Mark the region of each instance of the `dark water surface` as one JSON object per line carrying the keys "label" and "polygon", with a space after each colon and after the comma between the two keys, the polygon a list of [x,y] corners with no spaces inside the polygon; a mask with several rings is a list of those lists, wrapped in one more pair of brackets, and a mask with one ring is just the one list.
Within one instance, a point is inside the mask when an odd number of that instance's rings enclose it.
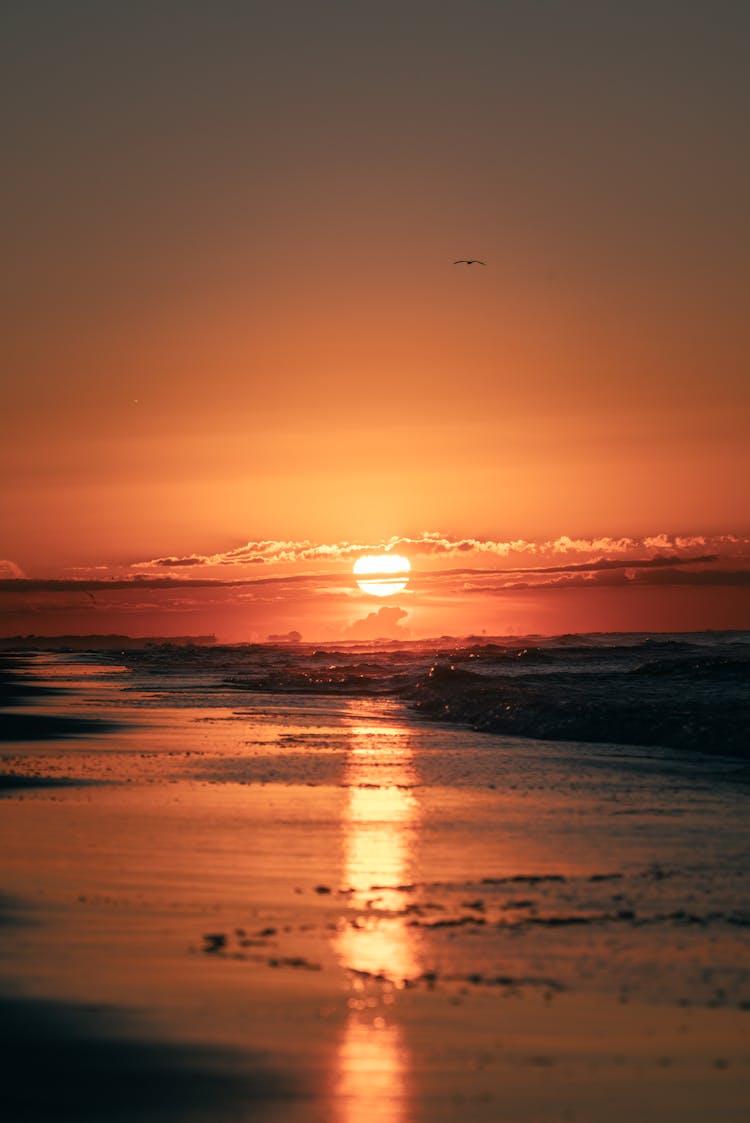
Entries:
{"label": "dark water surface", "polygon": [[368,1123],[614,1121],[744,1121],[750,1088],[750,830],[745,753],[748,636],[593,637],[365,647],[153,647],[134,652],[38,653],[5,662],[5,737],[0,752],[0,1110],[10,1120],[118,1119],[141,1123],[268,1120]]}
{"label": "dark water surface", "polygon": [[399,698],[428,718],[463,723],[479,730],[532,738],[680,748],[747,758],[750,753],[750,634],[739,632],[687,634],[572,635],[552,638],[528,637],[523,641],[493,640],[376,646],[351,645],[341,648],[251,646],[154,650],[127,657],[138,672],[156,677],[195,672],[215,676],[215,686],[258,692]]}

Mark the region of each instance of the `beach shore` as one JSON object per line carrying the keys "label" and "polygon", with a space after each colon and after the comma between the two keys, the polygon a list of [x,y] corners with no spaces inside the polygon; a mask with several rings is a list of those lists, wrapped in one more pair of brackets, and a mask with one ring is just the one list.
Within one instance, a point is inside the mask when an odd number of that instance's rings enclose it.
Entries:
{"label": "beach shore", "polygon": [[0,782],[0,989],[3,1005],[1,1108],[9,1120],[283,1120],[393,1123],[506,1119],[516,1121],[745,1121],[750,1087],[750,979],[746,791],[729,781],[732,764],[672,750],[506,738],[424,721],[394,699],[208,692],[176,674],[172,687],[147,682],[110,658],[31,654],[12,669]]}

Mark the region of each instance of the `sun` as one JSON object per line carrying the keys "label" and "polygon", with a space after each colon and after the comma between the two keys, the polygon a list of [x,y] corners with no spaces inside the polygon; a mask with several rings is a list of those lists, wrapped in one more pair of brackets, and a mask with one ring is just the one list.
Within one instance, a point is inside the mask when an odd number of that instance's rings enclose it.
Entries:
{"label": "sun", "polygon": [[399,593],[406,588],[411,567],[408,558],[394,554],[385,554],[383,555],[369,555],[358,558],[354,565],[353,570],[360,590],[371,595],[382,597]]}

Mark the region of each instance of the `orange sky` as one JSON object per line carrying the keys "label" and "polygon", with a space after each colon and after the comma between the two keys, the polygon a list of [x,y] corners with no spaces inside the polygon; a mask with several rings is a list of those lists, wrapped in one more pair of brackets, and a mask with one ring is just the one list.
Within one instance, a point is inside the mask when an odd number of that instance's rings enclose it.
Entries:
{"label": "orange sky", "polygon": [[[745,53],[750,15],[741,3],[460,3],[211,3],[102,5],[73,1],[67,5],[7,3],[1,16],[7,163],[2,214],[6,264],[2,306],[2,574],[42,580],[165,574],[141,563],[171,557],[222,555],[250,541],[379,544],[396,536],[417,540],[423,532],[488,542],[631,537],[635,559],[660,554],[642,542],[666,533],[671,554],[676,537],[702,536],[722,573],[742,572],[747,525],[749,156],[745,135],[750,99]],[[230,577],[309,574],[320,584],[302,593],[283,583],[263,601],[246,586],[191,594],[175,607],[163,589],[142,604],[130,589],[94,620],[54,591],[0,587],[1,631],[214,631],[233,640],[296,628],[312,637],[341,633],[383,605],[360,603],[350,581],[351,558],[325,567],[319,559],[247,564]],[[477,595],[447,577],[440,596],[423,588],[416,576],[401,604],[415,633],[620,627],[749,626],[745,577],[576,589]],[[481,549],[468,566],[506,566],[508,559]],[[488,267],[452,265],[465,255],[482,257]],[[431,566],[457,568],[449,551]]]}

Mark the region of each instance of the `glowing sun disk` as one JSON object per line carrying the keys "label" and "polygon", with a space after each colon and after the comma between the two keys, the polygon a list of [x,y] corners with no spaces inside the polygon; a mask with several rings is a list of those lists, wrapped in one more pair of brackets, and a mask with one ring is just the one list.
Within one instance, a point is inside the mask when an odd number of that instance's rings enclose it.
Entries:
{"label": "glowing sun disk", "polygon": [[400,592],[407,586],[410,563],[406,557],[394,554],[368,555],[358,558],[352,568],[360,590],[371,595],[383,597]]}

